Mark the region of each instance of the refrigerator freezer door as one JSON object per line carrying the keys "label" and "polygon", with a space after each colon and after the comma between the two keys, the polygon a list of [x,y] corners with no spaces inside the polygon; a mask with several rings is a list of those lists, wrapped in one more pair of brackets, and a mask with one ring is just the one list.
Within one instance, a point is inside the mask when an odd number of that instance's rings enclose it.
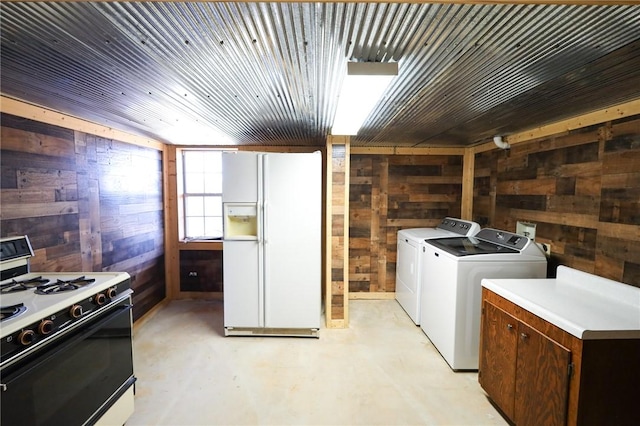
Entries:
{"label": "refrigerator freezer door", "polygon": [[321,153],[289,153],[287,154],[269,154],[264,156],[264,222],[265,314],[265,328],[319,328],[321,319],[321,175]]}
{"label": "refrigerator freezer door", "polygon": [[223,174],[223,203],[238,202],[246,203],[259,201],[259,188],[260,184],[259,173],[259,164],[260,158],[259,154],[250,152],[225,152],[222,154]]}
{"label": "refrigerator freezer door", "polygon": [[264,327],[263,292],[263,285],[259,270],[262,262],[260,261],[261,253],[259,242],[255,241],[224,241],[223,265],[224,275],[224,327]]}

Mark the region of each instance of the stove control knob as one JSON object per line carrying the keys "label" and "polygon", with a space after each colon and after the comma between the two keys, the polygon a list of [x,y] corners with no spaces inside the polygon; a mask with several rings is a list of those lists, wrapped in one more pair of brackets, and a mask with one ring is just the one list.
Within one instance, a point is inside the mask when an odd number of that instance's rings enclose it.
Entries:
{"label": "stove control knob", "polygon": [[18,339],[18,340],[23,346],[27,346],[34,342],[35,336],[35,332],[32,330],[24,330],[19,334]]}
{"label": "stove control knob", "polygon": [[81,305],[72,305],[69,311],[69,315],[74,319],[76,319],[82,316],[83,312],[82,307]]}
{"label": "stove control knob", "polygon": [[95,303],[100,306],[104,305],[106,303],[107,299],[104,293],[99,293],[94,296],[94,303]]}
{"label": "stove control knob", "polygon": [[46,335],[52,332],[54,328],[54,324],[52,320],[44,319],[46,320],[42,320],[38,326],[38,333],[42,335]]}
{"label": "stove control knob", "polygon": [[111,299],[113,299],[117,294],[117,287],[112,287],[107,290],[107,296]]}

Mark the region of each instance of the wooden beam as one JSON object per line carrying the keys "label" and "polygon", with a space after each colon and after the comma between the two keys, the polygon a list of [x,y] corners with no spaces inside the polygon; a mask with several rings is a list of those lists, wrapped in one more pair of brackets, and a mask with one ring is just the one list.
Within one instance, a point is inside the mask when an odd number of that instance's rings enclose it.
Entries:
{"label": "wooden beam", "polygon": [[153,148],[162,151],[164,148],[165,144],[159,141],[149,138],[133,134],[105,126],[58,112],[3,96],[0,96],[0,110],[1,112],[65,128],[79,131],[108,139],[115,140],[149,148]]}
{"label": "wooden beam", "polygon": [[475,158],[475,153],[473,149],[466,149],[465,152],[463,162],[462,190],[461,211],[461,218],[467,220],[472,220],[473,204],[474,182]]}
{"label": "wooden beam", "polygon": [[352,154],[367,155],[465,155],[465,147],[426,147],[422,148],[408,147],[351,147],[350,152]]}
{"label": "wooden beam", "polygon": [[576,117],[517,133],[506,137],[508,143],[512,144],[566,132],[602,123],[607,121],[611,121],[630,116],[640,114],[640,98],[636,100],[617,105],[609,108],[589,113]]}
{"label": "wooden beam", "polygon": [[[327,151],[326,230],[326,267],[325,271],[326,295],[325,310],[327,328],[348,328],[349,266],[349,161],[350,154],[349,150],[350,136],[329,136],[327,140]],[[333,157],[336,149],[340,149],[344,147],[344,159],[342,164],[342,153],[338,160]],[[333,269],[342,271],[340,276],[334,276]],[[341,299],[341,302],[334,305],[334,299]],[[335,174],[339,174],[335,182]]]}
{"label": "wooden beam", "polygon": [[325,230],[326,228],[325,237],[325,298],[324,302],[325,306],[325,320],[327,328],[332,328],[332,268],[331,260],[332,258],[332,210],[333,206],[332,197],[333,190],[332,171],[332,162],[333,152],[331,148],[332,143],[332,139],[328,137],[326,145],[326,177],[325,186],[326,190],[325,195]]}
{"label": "wooden beam", "polygon": [[410,148],[396,147],[396,155],[461,155],[461,156],[465,154],[465,148],[457,147],[436,147],[414,148]]}
{"label": "wooden beam", "polygon": [[[567,133],[574,130],[622,118],[640,114],[640,98],[604,109],[588,113],[578,116],[510,135],[504,136],[502,139],[512,145],[557,134]],[[485,152],[496,148],[493,141],[471,147],[475,153]]]}
{"label": "wooden beam", "polygon": [[395,147],[351,147],[351,154],[368,155],[395,155]]}
{"label": "wooden beam", "polygon": [[352,300],[391,300],[395,299],[395,292],[355,292],[349,294],[349,299]]}
{"label": "wooden beam", "polygon": [[349,210],[350,188],[350,158],[351,154],[350,149],[350,137],[347,137],[345,144],[345,155],[344,198],[344,242],[343,246],[344,272],[344,324],[347,328],[349,324],[349,261],[349,222],[350,214]]}
{"label": "wooden beam", "polygon": [[178,224],[179,220],[178,214],[177,183],[177,151],[175,146],[167,146],[163,153],[163,179],[165,235],[164,234],[165,251],[165,274],[167,298],[170,300],[175,299],[180,292],[180,277]]}
{"label": "wooden beam", "polygon": [[190,241],[179,241],[178,246],[179,251],[223,251],[223,242],[218,240],[217,241],[195,240]]}

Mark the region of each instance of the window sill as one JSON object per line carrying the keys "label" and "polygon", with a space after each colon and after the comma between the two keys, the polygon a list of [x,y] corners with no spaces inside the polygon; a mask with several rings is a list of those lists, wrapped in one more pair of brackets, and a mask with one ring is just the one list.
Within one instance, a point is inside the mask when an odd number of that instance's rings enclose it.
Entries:
{"label": "window sill", "polygon": [[222,240],[199,240],[198,239],[185,241],[183,240],[179,242],[178,247],[179,250],[204,250],[219,251],[223,249],[223,245]]}

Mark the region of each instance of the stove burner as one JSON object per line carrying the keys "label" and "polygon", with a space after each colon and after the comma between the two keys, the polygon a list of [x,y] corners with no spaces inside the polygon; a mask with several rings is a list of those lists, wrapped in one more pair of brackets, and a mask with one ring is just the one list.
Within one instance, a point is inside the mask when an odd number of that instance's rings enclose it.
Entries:
{"label": "stove burner", "polygon": [[4,294],[23,291],[46,284],[51,280],[44,278],[40,276],[34,278],[17,281],[12,278],[11,282],[0,285],[0,293]]}
{"label": "stove burner", "polygon": [[28,309],[21,303],[12,306],[0,307],[0,321],[16,316],[26,311]]}
{"label": "stove burner", "polygon": [[37,287],[35,293],[43,295],[54,294],[75,290],[92,283],[96,281],[94,278],[86,278],[85,276],[81,276],[81,277],[70,280],[62,280],[58,279],[56,283],[45,284]]}

